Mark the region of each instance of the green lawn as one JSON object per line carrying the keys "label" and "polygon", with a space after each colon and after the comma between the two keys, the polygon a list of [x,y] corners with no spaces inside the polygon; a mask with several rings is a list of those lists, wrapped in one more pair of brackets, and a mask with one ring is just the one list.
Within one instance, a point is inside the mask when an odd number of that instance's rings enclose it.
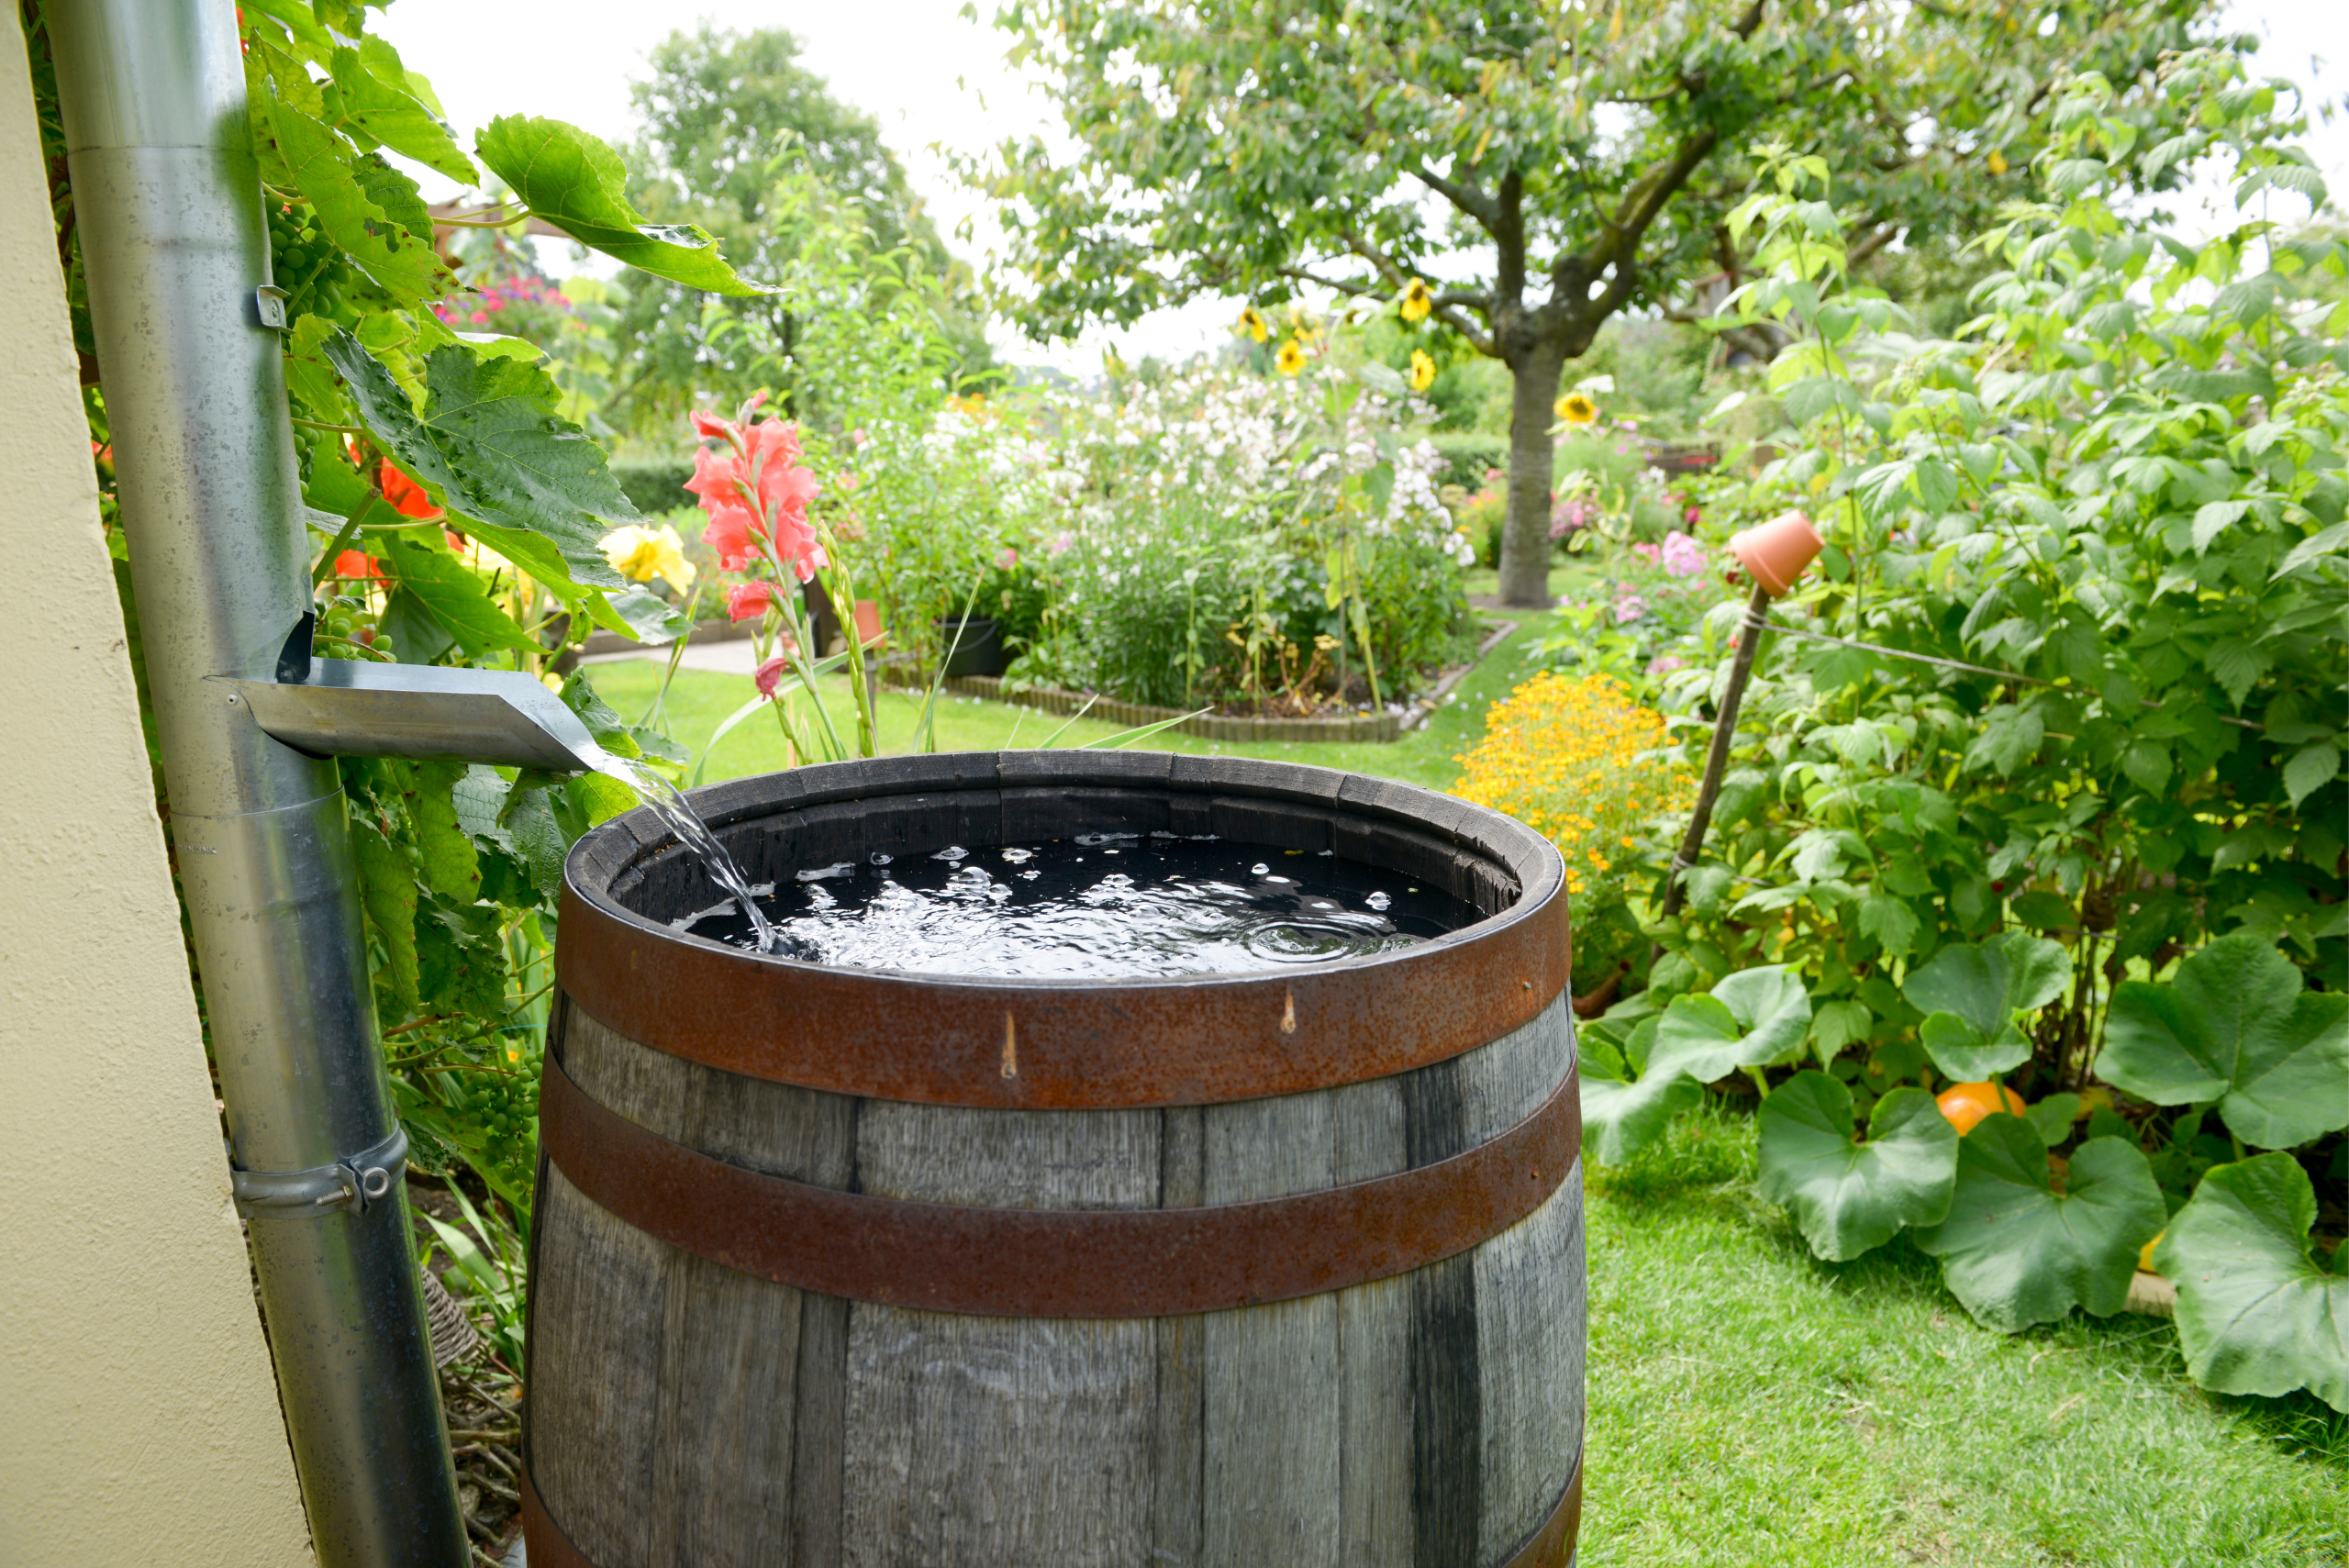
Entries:
{"label": "green lawn", "polygon": [[[1584,1568],[1654,1568],[1667,1564],[2097,1564],[2112,1568],[2349,1563],[2349,1422],[2310,1399],[2263,1401],[2210,1396],[2187,1383],[2168,1321],[2128,1315],[2008,1336],[1977,1328],[1940,1286],[1935,1264],[1901,1241],[1847,1266],[1815,1262],[1777,1210],[1754,1196],[1751,1119],[1732,1111],[1700,1108],[1631,1167],[1592,1173],[1589,1189],[1590,1395]],[[1520,630],[1479,668],[1423,731],[1389,745],[1219,746],[1166,734],[1141,744],[1200,752],[1221,751],[1353,769],[1443,788],[1458,775],[1451,758],[1475,739],[1483,708],[1523,675],[1522,648],[1548,618],[1519,616]],[[937,724],[941,750],[1041,743],[1061,718],[984,701],[947,701]],[[750,692],[747,678],[681,673],[668,700],[673,734],[696,750]],[[718,746],[707,776],[718,780],[781,766],[783,748],[771,722],[747,723]],[[631,719],[650,704],[661,667],[632,662],[592,667],[592,680]],[[885,693],[881,715],[885,750],[907,746],[917,702]],[[1057,743],[1071,745],[1113,734],[1114,726],[1080,720]],[[836,685],[832,706],[845,723],[848,693]]]}
{"label": "green lawn", "polygon": [[[1165,730],[1134,744],[1142,748],[1265,757],[1393,777],[1442,790],[1460,774],[1453,758],[1477,739],[1484,708],[1526,674],[1525,653],[1552,618],[1544,613],[1512,612],[1508,616],[1520,628],[1456,687],[1452,700],[1416,730],[1389,744],[1216,743]],[[999,703],[942,695],[934,728],[939,751],[985,751],[1041,744],[1066,722],[1063,717]],[[753,693],[749,677],[680,671],[667,694],[666,726],[673,738],[699,756],[710,734]],[[776,723],[763,714],[728,733],[711,755],[704,781],[709,782],[780,769],[786,759]],[[634,722],[646,712],[658,688],[663,666],[650,660],[589,665],[586,672],[596,689],[625,717]],[[921,697],[885,688],[877,705],[883,751],[909,750]],[[1126,727],[1085,718],[1070,726],[1053,743],[1066,748],[1114,736]],[[844,736],[852,733],[853,707],[844,678],[828,681],[826,705]]]}
{"label": "green lawn", "polygon": [[1707,1564],[2090,1564],[2132,1568],[2339,1564],[2349,1560],[2349,1421],[2306,1396],[2275,1401],[2210,1396],[2187,1382],[2169,1320],[2126,1314],[2007,1336],[1978,1328],[1941,1287],[1935,1263],[1900,1240],[1850,1265],[1816,1262],[1777,1210],[1754,1196],[1752,1119],[1733,1111],[1698,1109],[1631,1166],[1593,1173],[1588,1191],[1591,1360],[1584,1568]]}

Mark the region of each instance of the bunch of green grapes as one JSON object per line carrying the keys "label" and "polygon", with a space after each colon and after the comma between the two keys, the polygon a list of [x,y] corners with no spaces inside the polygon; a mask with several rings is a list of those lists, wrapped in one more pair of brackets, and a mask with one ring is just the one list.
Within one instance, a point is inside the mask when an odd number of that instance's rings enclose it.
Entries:
{"label": "bunch of green grapes", "polygon": [[384,298],[372,281],[351,265],[347,255],[317,225],[314,210],[306,203],[284,203],[271,213],[269,218],[274,284],[288,293],[288,323],[300,315],[317,314],[348,328],[354,327],[369,307]]}
{"label": "bunch of green grapes", "polygon": [[440,1074],[447,1104],[461,1124],[478,1130],[486,1148],[498,1150],[509,1159],[527,1159],[534,1140],[538,1106],[539,1044],[518,1034],[507,1035],[496,1047],[486,1071]]}

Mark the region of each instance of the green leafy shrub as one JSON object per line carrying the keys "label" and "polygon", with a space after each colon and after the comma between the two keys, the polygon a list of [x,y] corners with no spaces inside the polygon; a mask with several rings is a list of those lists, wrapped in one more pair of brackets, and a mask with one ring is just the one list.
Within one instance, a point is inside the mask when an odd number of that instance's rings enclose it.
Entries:
{"label": "green leafy shrub", "polygon": [[[1705,851],[1677,916],[1648,923],[1660,950],[1644,993],[1593,1029],[1592,1058],[1629,1115],[1599,1154],[1653,1137],[1655,1106],[1734,1068],[1763,1074],[1763,1181],[1822,1256],[1843,1257],[1906,1227],[1977,1319],[2002,1329],[2121,1308],[2145,1243],[2177,1285],[2188,1369],[2213,1387],[2275,1394],[2303,1385],[2343,1407],[2339,1349],[2321,1331],[2344,1248],[2311,1231],[2298,1184],[2336,1170],[2349,1113],[2349,935],[2340,695],[2349,685],[2349,491],[2341,455],[2349,431],[2349,245],[2254,222],[2197,246],[2131,228],[2111,206],[2124,160],[2143,180],[2208,151],[2231,158],[2243,203],[2270,189],[2323,199],[2305,156],[2282,143],[2276,87],[2243,84],[2232,58],[2188,53],[2167,62],[2162,83],[2174,129],[2144,137],[2093,77],[2066,86],[2038,173],[2044,200],[2012,206],[1978,248],[1995,264],[1956,342],[1918,340],[1885,298],[1843,278],[1842,223],[1809,160],[1776,160],[1773,188],[1739,209],[1769,269],[1732,302],[1737,320],[1778,322],[1793,339],[1767,377],[1792,425],[1746,506],[1807,509],[1829,543],[1811,580],[1777,604]],[[1675,1014],[1760,974],[1800,976],[1816,1071],[1773,1083],[1787,1058],[1724,1001],[1703,1054],[1667,1051]],[[1738,613],[1727,598],[1675,645],[1687,665],[1652,675],[1697,752]],[[1913,1140],[1920,1090],[1989,1082],[2035,1096],[2022,1115],[1989,1114],[1940,1154]],[[1932,1213],[1941,1173],[1954,1183],[1946,1214]],[[2288,1311],[2248,1311],[2266,1288]]]}

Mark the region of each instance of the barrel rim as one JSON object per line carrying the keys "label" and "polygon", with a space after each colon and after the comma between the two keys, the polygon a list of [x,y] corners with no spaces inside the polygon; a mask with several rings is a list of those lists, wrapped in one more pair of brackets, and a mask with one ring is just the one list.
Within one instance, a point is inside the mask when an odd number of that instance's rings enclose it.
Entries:
{"label": "barrel rim", "polygon": [[960,976],[833,966],[745,951],[631,912],[608,892],[619,875],[674,840],[649,808],[631,811],[584,835],[564,861],[556,973],[564,994],[605,1025],[649,1047],[720,1069],[849,1095],[974,1106],[1077,1109],[1218,1103],[1325,1088],[1391,1075],[1463,1053],[1530,1022],[1565,988],[1570,962],[1564,861],[1550,840],[1500,813],[1413,785],[1300,764],[1170,753],[948,753],[824,764],[707,787],[691,797],[713,829],[821,805],[900,796],[1056,786],[1271,800],[1419,831],[1507,871],[1520,886],[1512,906],[1449,934],[1399,951],[1239,973],[1104,980]]}

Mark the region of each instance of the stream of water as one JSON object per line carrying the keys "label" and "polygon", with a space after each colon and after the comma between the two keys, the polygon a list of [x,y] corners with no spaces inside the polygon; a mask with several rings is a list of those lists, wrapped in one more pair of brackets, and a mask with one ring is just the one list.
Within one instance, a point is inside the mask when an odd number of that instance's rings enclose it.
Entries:
{"label": "stream of water", "polygon": [[713,881],[733,896],[728,905],[748,914],[743,945],[761,952],[778,951],[776,933],[762,909],[746,874],[688,803],[681,791],[662,774],[639,761],[619,757],[600,749],[590,760],[596,771],[626,784],[671,829]]}

